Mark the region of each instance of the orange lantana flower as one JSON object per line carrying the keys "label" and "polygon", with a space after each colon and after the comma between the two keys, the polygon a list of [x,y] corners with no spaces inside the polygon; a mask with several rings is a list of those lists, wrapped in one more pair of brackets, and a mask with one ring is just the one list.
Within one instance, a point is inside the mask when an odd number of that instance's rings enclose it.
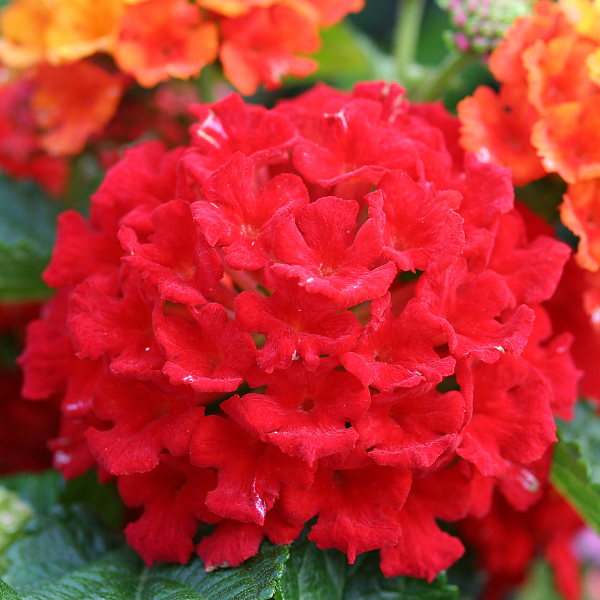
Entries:
{"label": "orange lantana flower", "polygon": [[311,53],[319,48],[318,22],[281,5],[276,5],[268,9],[255,9],[240,18],[223,20],[221,30],[224,40],[221,46],[220,55],[226,77],[244,94],[252,94],[262,81],[269,90],[280,86],[283,76],[293,75],[303,77],[315,70],[317,66],[316,62],[307,58],[297,57],[296,53]]}
{"label": "orange lantana flower", "polygon": [[560,208],[561,220],[568,227],[580,238],[577,259],[580,266],[592,271],[599,271],[600,264],[600,179],[595,179],[570,185],[564,197],[564,201]]}
{"label": "orange lantana flower", "polygon": [[350,12],[362,10],[365,0],[13,0],[2,12],[0,19],[0,60],[4,65],[17,69],[29,68],[43,62],[58,64],[75,61],[102,51],[112,55],[120,69],[134,76],[142,86],[151,87],[171,77],[187,79],[198,74],[203,67],[221,56],[228,77],[245,94],[253,93],[260,83],[272,88],[279,85],[283,76],[290,75],[304,76],[316,69],[318,63],[297,55],[315,52],[319,46],[319,27],[331,26]]}
{"label": "orange lantana flower", "polygon": [[[570,186],[561,210],[563,220],[580,238],[578,262],[591,271],[600,269],[600,242],[595,223],[600,221],[600,119],[600,4],[587,0],[559,0],[558,4],[543,0],[536,5],[534,14],[517,20],[490,59],[490,68],[502,85],[497,93],[488,88],[479,88],[473,96],[462,101],[458,108],[462,126],[462,144],[466,149],[482,153],[487,150],[492,160],[512,168],[515,185],[523,185],[550,172],[558,173]],[[511,122],[502,111],[509,108]]]}
{"label": "orange lantana flower", "polygon": [[125,72],[133,75],[142,86],[151,87],[171,77],[186,79],[198,73],[202,67],[216,59],[218,47],[218,37],[216,23],[203,21],[199,9],[185,0],[148,0],[141,3],[128,7],[122,21],[114,52],[114,56],[118,66]]}
{"label": "orange lantana flower", "polygon": [[261,84],[272,90],[288,75],[303,77],[317,68],[317,63],[304,55],[314,53],[320,46],[319,27],[332,25],[348,13],[362,9],[365,0],[12,0],[0,11],[0,64],[13,80],[25,79],[36,89],[27,106],[34,116],[37,153],[42,147],[54,156],[78,154],[92,135],[99,133],[115,114],[128,75],[143,87],[152,87],[171,78],[187,79],[199,75],[202,68],[220,58],[227,78],[245,95],[253,94]]}
{"label": "orange lantana flower", "polygon": [[484,86],[479,87],[472,97],[467,98],[461,103],[459,112],[462,123],[462,142],[465,147],[477,152],[482,159],[489,160],[512,168],[514,184],[520,186],[545,175],[545,170],[530,139],[531,130],[537,119],[537,111],[527,103],[527,87],[523,84],[502,87],[499,94]]}
{"label": "orange lantana flower", "polygon": [[123,11],[122,0],[16,0],[3,10],[0,20],[0,59],[5,65],[15,68],[29,67],[44,61],[55,64],[77,60],[100,51],[110,51]]}

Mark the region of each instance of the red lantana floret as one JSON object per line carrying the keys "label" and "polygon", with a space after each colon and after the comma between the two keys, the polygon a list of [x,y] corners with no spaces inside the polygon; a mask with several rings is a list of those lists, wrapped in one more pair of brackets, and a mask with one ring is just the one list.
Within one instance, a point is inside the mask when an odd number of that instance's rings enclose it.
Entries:
{"label": "red lantana floret", "polygon": [[[381,548],[383,572],[431,578],[462,555],[463,545],[435,523],[488,513],[494,488],[519,510],[536,502],[540,496],[521,475],[543,457],[554,440],[553,410],[568,416],[576,390],[565,382],[578,376],[568,355],[570,335],[553,336],[551,321],[540,303],[551,297],[569,252],[549,236],[530,235],[530,218],[514,212],[510,172],[459,150],[457,122],[438,105],[411,106],[399,85],[360,84],[352,94],[320,87],[271,110],[245,105],[237,95],[194,110],[200,121],[191,128],[191,145],[168,152],[154,141],[129,150],[93,196],[89,222],[71,212],[62,217],[55,252],[45,277],[59,292],[30,329],[24,356],[25,394],[32,399],[64,396],[61,436],[53,442],[56,463],[71,477],[94,465],[117,478],[124,502],[143,511],[125,533],[148,564],[161,560],[185,562],[195,549],[209,570],[223,564],[235,565],[255,554],[264,536],[276,543],[292,543],[308,520],[318,518],[309,536],[319,547],[343,550],[352,562],[360,552]],[[199,524],[217,524],[216,531],[193,546]]]}

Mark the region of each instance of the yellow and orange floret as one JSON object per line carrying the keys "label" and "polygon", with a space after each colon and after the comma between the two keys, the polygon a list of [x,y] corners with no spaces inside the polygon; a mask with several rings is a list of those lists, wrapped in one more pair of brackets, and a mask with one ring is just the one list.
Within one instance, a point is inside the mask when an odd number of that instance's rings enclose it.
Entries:
{"label": "yellow and orange floret", "polygon": [[226,77],[243,94],[252,94],[262,83],[268,88],[277,87],[286,75],[304,76],[316,69],[316,61],[297,55],[314,53],[320,45],[319,28],[332,25],[347,14],[362,9],[363,0],[14,0],[0,14],[0,62],[4,68],[4,78],[14,84],[15,78],[34,82],[30,102],[37,128],[42,132],[41,148],[52,155],[71,155],[79,153],[90,135],[100,132],[112,117],[125,90],[134,82],[149,88],[171,78],[187,79],[198,74],[204,66],[220,59]]}
{"label": "yellow and orange floret", "polygon": [[459,116],[462,122],[462,143],[465,148],[513,169],[515,186],[524,185],[549,173],[558,173],[569,185],[560,209],[562,221],[580,238],[577,256],[578,265],[592,271],[600,271],[600,2],[587,0],[560,0],[556,3],[543,0],[537,3],[533,14],[518,19],[507,33],[506,38],[490,57],[490,68],[501,85],[497,93],[486,87],[481,87],[459,104]]}

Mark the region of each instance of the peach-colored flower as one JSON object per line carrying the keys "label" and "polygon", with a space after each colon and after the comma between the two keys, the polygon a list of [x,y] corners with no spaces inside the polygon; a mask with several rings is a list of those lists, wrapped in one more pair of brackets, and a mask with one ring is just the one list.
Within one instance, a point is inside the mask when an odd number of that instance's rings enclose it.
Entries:
{"label": "peach-colored flower", "polygon": [[45,61],[55,64],[77,60],[99,51],[109,51],[123,11],[122,0],[15,0],[4,9],[0,18],[0,59],[8,66],[15,68],[24,68]]}

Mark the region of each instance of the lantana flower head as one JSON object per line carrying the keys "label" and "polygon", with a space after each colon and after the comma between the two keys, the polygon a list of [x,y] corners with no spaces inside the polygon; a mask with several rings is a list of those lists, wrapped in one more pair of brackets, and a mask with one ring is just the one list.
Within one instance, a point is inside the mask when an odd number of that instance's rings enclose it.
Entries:
{"label": "lantana flower head", "polygon": [[512,168],[516,186],[524,185],[549,173],[557,173],[569,185],[560,209],[562,222],[580,237],[577,259],[581,267],[594,271],[600,269],[600,247],[596,224],[598,217],[598,182],[600,178],[599,130],[598,117],[600,106],[598,58],[600,54],[600,38],[599,34],[600,12],[597,3],[590,0],[562,0],[557,3],[544,1],[537,2],[533,14],[519,18],[506,33],[506,38],[490,56],[490,69],[501,85],[498,94],[486,86],[478,88],[473,95],[460,103],[458,109],[462,125],[462,144],[468,150],[478,152],[480,156]]}
{"label": "lantana flower head", "polygon": [[[56,465],[70,478],[96,465],[102,477],[116,477],[123,500],[142,514],[126,527],[127,538],[148,564],[161,561],[185,562],[195,550],[209,570],[223,564],[236,565],[256,553],[262,538],[289,544],[315,516],[309,537],[321,548],[339,548],[353,562],[360,552],[381,548],[383,573],[433,578],[463,554],[461,541],[440,529],[435,519],[450,521],[488,514],[494,488],[520,510],[538,501],[534,467],[555,440],[553,411],[568,418],[576,395],[562,384],[579,376],[570,358],[568,334],[556,342],[542,302],[551,297],[570,252],[565,245],[528,227],[535,217],[514,209],[510,171],[463,153],[457,145],[458,123],[438,105],[411,106],[399,85],[376,82],[357,85],[351,94],[320,86],[273,109],[245,105],[237,95],[192,110],[200,120],[190,128],[191,143],[170,151],[154,140],[132,147],[110,171],[93,197],[88,221],[73,211],[61,215],[54,255],[43,277],[59,291],[29,330],[27,347],[20,360],[25,372],[24,394],[33,399],[62,396],[62,427],[53,443]],[[193,539],[200,523],[217,527],[194,548]]]}

